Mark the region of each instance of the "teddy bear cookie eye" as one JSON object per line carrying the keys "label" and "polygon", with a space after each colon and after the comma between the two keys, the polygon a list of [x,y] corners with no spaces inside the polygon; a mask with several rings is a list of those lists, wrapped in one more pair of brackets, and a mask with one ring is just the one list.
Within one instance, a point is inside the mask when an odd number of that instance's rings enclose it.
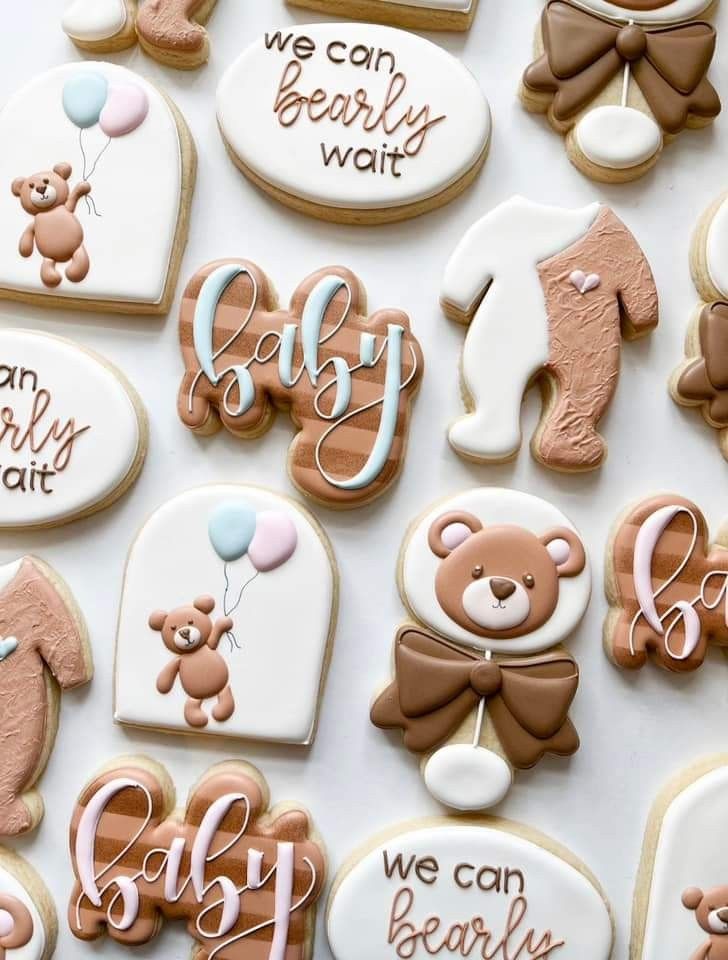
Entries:
{"label": "teddy bear cookie eye", "polygon": [[472,571],[472,579],[479,579],[483,576],[484,570],[482,565],[476,565]]}
{"label": "teddy bear cookie eye", "polygon": [[535,580],[532,574],[527,573],[523,575],[523,582],[527,588],[532,589],[535,585]]}

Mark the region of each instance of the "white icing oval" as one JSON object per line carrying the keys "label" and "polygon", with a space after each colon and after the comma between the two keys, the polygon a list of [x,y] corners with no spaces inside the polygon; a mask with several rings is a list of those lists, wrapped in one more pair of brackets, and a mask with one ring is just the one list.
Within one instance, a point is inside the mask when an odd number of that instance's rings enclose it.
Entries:
{"label": "white icing oval", "polygon": [[[11,292],[114,303],[160,304],[164,297],[178,225],[182,179],[181,145],[176,119],[168,101],[157,88],[137,74],[118,65],[103,62],[88,61],[65,64],[40,75],[12,95],[0,112],[0,182],[4,185],[0,193],[0,298],[6,288]],[[149,110],[142,123],[129,133],[112,139],[102,154],[108,139],[97,123],[83,131],[83,146],[88,161],[87,174],[98,156],[98,162],[89,179],[92,187],[88,206],[82,196],[74,213],[83,230],[83,241],[91,267],[81,282],[71,282],[65,275],[67,264],[57,264],[63,279],[58,286],[49,287],[41,281],[41,255],[36,248],[28,258],[18,252],[20,238],[33,221],[9,187],[16,178],[26,178],[64,161],[73,167],[68,183],[74,188],[83,178],[83,157],[79,141],[80,131],[64,112],[62,97],[66,81],[85,73],[101,74],[111,86],[127,84],[142,88],[148,98]]]}
{"label": "white icing oval", "polygon": [[708,229],[706,243],[706,258],[708,274],[713,285],[722,297],[728,297],[728,197],[726,197],[720,205],[713,216]]}
{"label": "white icing oval", "polygon": [[127,19],[126,0],[72,0],[62,16],[62,28],[70,38],[87,42],[94,42],[111,38],[122,31]]}
{"label": "white icing oval", "polygon": [[[69,341],[29,330],[1,329],[0,334],[0,404],[5,424],[18,425],[19,431],[7,425],[0,435],[0,528],[48,525],[65,522],[101,506],[124,482],[136,475],[141,466],[140,402],[132,390],[103,359]],[[57,443],[48,433],[57,418],[63,435]],[[71,432],[77,434],[70,444],[70,455],[65,466],[63,449]],[[55,476],[32,474],[31,469],[43,470],[46,463]],[[25,433],[36,411],[35,426],[30,436]],[[11,445],[11,438],[25,438],[14,450]],[[46,392],[51,396],[46,408]]]}
{"label": "white icing oval", "polygon": [[[152,515],[140,532],[129,553],[117,636],[115,718],[119,722],[183,732],[301,744],[313,739],[323,684],[322,677],[336,618],[336,586],[331,544],[308,512],[290,500],[260,487],[232,484],[215,484],[192,489],[170,500]],[[218,648],[228,668],[235,710],[223,723],[211,717],[216,698],[205,700],[204,711],[210,718],[206,727],[193,729],[185,722],[185,692],[178,681],[166,696],[157,692],[156,679],[174,657],[148,623],[153,610],[169,611],[190,604],[201,595],[213,596],[216,606],[210,615],[214,621],[224,616],[226,575],[234,597],[247,581],[240,605],[232,613],[237,647],[223,634]],[[298,536],[293,553],[283,564],[250,580],[255,571],[249,553],[225,565],[211,544],[208,525],[215,510],[234,501],[255,511],[258,517],[267,510],[290,518]]]}
{"label": "white icing oval", "polygon": [[640,10],[617,4],[608,0],[573,0],[576,4],[598,14],[620,20],[632,20],[638,23],[651,24],[664,24],[683,21],[698,16],[707,10],[714,0],[672,0],[661,7],[651,10]]}
{"label": "white icing oval", "polygon": [[[476,80],[464,65],[438,46],[411,33],[385,26],[354,23],[324,23],[289,27],[280,30],[280,43],[287,39],[284,54],[279,51],[273,30],[248,48],[224,74],[217,91],[217,117],[226,142],[248,171],[276,190],[323,207],[368,210],[397,207],[431,199],[462,178],[477,164],[489,142],[491,126],[489,106]],[[368,132],[359,120],[347,126],[327,118],[312,122],[303,111],[292,124],[283,127],[274,108],[284,71],[288,71],[283,96],[310,96],[319,88],[327,92],[326,106],[336,94],[353,95],[358,88],[366,89],[368,103],[374,107],[370,117],[379,118]],[[428,122],[445,117],[425,131],[420,149],[416,151],[423,118],[408,127],[402,120],[410,105],[415,115],[429,105]],[[387,134],[380,117],[390,83],[401,84],[406,77],[406,85],[386,115]],[[382,147],[403,149],[408,144],[413,155],[393,161],[382,156]],[[297,37],[303,54],[304,36],[315,49],[310,58],[296,59],[291,50]],[[369,66],[354,66],[346,57],[368,57],[363,48],[373,50]],[[376,173],[353,166],[356,157],[361,167],[374,150]],[[339,146],[343,165],[329,152]],[[283,114],[284,121],[292,119],[293,113]],[[296,81],[287,82],[301,69]]]}
{"label": "white icing oval", "polygon": [[[33,920],[33,933],[29,942],[24,947],[8,950],[7,955],[7,960],[41,960],[45,956],[46,944],[46,936],[44,924],[39,911],[31,895],[15,875],[3,866],[3,857],[4,851],[0,847],[0,893],[14,897],[22,903],[28,910]],[[49,910],[53,910],[52,901],[49,894],[43,886],[44,901]],[[40,880],[34,872],[33,878],[39,884]],[[27,867],[22,861],[19,866]]]}
{"label": "white icing oval", "polygon": [[[539,955],[545,957],[549,941],[553,946],[547,956],[564,960],[609,960],[614,936],[609,910],[602,894],[581,864],[573,865],[547,849],[548,838],[528,839],[515,833],[523,827],[481,817],[476,821],[438,820],[421,827],[404,826],[383,840],[377,839],[336,879],[328,906],[327,933],[335,960],[396,960],[397,956],[425,960],[433,955],[444,957],[466,956],[457,944],[465,924],[469,928],[474,917],[482,917],[482,929],[492,931],[487,948],[481,936],[467,956],[496,955],[515,958],[530,929],[534,930],[533,947],[551,934]],[[507,939],[508,947],[497,949],[509,926],[509,913],[524,906],[526,911]],[[455,947],[438,949],[451,930]],[[427,923],[429,952],[420,935]],[[466,941],[469,946],[475,935],[471,928]],[[428,924],[428,917],[441,921],[433,931],[434,920]]]}
{"label": "white icing oval", "polygon": [[629,169],[647,162],[661,149],[663,140],[661,130],[649,116],[634,108],[617,105],[605,105],[588,112],[579,122],[575,129],[576,141],[583,154],[592,162],[607,169]]}
{"label": "white icing oval", "polygon": [[470,744],[452,744],[435,752],[425,765],[424,776],[425,784],[432,795],[445,806],[464,811],[474,811],[486,809],[500,803],[511,788],[513,778],[511,768],[500,756],[489,750],[475,747]]}

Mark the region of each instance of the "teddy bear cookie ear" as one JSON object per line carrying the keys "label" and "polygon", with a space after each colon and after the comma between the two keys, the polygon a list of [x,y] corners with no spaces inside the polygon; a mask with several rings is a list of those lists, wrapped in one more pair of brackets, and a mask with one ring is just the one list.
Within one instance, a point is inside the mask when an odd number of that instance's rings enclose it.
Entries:
{"label": "teddy bear cookie ear", "polygon": [[11,189],[14,196],[18,197],[21,196],[22,188],[25,182],[25,178],[21,177],[18,177],[13,180]]}
{"label": "teddy bear cookie ear", "polygon": [[152,630],[159,631],[163,629],[167,616],[167,612],[162,610],[156,610],[150,615],[148,620],[149,626]]}
{"label": "teddy bear cookie ear", "polygon": [[690,887],[684,891],[681,898],[683,906],[690,910],[696,910],[699,906],[703,898],[703,893],[701,889],[696,887]]}
{"label": "teddy bear cookie ear", "polygon": [[70,176],[72,171],[72,167],[69,163],[65,162],[60,162],[55,164],[53,168],[54,172],[64,179],[64,180],[68,180]]}
{"label": "teddy bear cookie ear", "polygon": [[443,559],[464,542],[472,535],[479,532],[484,528],[482,522],[472,514],[464,511],[451,511],[440,516],[432,523],[428,535],[428,543],[431,550],[435,555]]}
{"label": "teddy bear cookie ear", "polygon": [[579,537],[574,531],[563,526],[549,531],[541,537],[541,541],[546,547],[556,565],[558,577],[574,577],[584,570],[586,563],[586,557],[584,547]]}
{"label": "teddy bear cookie ear", "polygon": [[193,604],[196,609],[205,614],[209,614],[214,610],[215,604],[215,599],[211,596],[207,595],[203,595],[195,599]]}

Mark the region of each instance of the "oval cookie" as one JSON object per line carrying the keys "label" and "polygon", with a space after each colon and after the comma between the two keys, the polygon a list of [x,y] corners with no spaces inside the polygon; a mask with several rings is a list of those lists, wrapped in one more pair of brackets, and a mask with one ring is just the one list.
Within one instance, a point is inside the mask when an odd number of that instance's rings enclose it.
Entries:
{"label": "oval cookie", "polygon": [[41,878],[31,866],[17,854],[0,846],[0,960],[49,960],[54,953],[57,937],[57,921],[55,909],[51,896]]}

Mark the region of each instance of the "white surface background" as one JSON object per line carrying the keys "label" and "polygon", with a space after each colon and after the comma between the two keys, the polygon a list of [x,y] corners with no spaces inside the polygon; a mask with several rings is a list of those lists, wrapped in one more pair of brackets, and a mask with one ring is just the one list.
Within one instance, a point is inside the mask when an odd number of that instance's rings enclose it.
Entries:
{"label": "white surface background", "polygon": [[[199,176],[192,209],[192,229],[177,292],[200,265],[217,257],[250,257],[270,274],[283,299],[312,270],[340,261],[359,272],[369,291],[371,308],[394,306],[408,310],[428,363],[412,426],[410,451],[401,482],[391,494],[367,509],[340,514],[314,508],[333,540],[342,574],[340,624],[316,742],[310,751],[140,733],[113,727],[111,716],[113,647],[124,562],[129,542],[150,511],[165,499],[197,483],[252,480],[291,494],[284,463],[292,428],[283,416],[265,438],[248,444],[221,433],[207,442],[198,440],[176,420],[175,398],[182,367],[177,346],[177,301],[166,321],[78,314],[2,304],[0,322],[19,322],[74,338],[118,363],[142,394],[152,418],[150,456],[135,489],[105,513],[56,531],[0,537],[0,563],[32,550],[51,562],[69,582],[88,619],[97,667],[92,686],[65,697],[58,740],[42,785],[48,813],[37,834],[13,845],[44,873],[58,905],[61,927],[58,957],[123,958],[129,952],[105,940],[95,945],[78,945],[68,932],[64,914],[72,879],[67,849],[67,824],[77,792],[101,764],[122,753],[147,753],[169,767],[183,800],[191,784],[211,763],[242,756],[262,767],[275,800],[298,799],[310,809],[327,844],[333,872],[352,848],[395,821],[441,813],[420,780],[415,757],[367,721],[370,695],[389,676],[390,648],[403,611],[393,582],[397,553],[406,525],[434,499],[477,483],[509,485],[550,498],[571,517],[584,536],[595,570],[594,596],[588,615],[569,644],[584,673],[572,714],[584,744],[571,762],[546,761],[519,780],[498,812],[550,833],[584,859],[600,878],[613,904],[617,926],[616,960],[626,956],[633,886],[646,816],[656,792],[673,773],[702,754],[728,749],[728,664],[715,652],[700,672],[679,679],[649,667],[633,677],[618,673],[602,654],[602,556],[611,522],[627,502],[660,489],[676,490],[702,504],[713,530],[728,514],[728,466],[699,414],[677,408],[667,394],[666,379],[682,355],[683,332],[696,301],[688,270],[689,231],[704,208],[727,186],[728,115],[704,132],[687,132],[668,148],[656,171],[635,185],[607,188],[592,184],[569,166],[560,137],[520,107],[516,95],[520,73],[530,60],[532,35],[542,4],[536,0],[483,0],[471,33],[436,37],[475,72],[491,101],[495,124],[491,155],[477,184],[451,206],[417,220],[380,229],[332,226],[298,216],[262,195],[237,172],[225,153],[214,119],[215,83],[229,62],[265,29],[312,19],[277,0],[221,0],[210,22],[212,56],[209,66],[188,75],[165,69],[135,49],[114,58],[164,85],[186,116],[199,149]],[[444,263],[465,229],[487,210],[516,191],[545,202],[574,206],[605,198],[633,230],[653,265],[662,298],[661,328],[647,340],[623,349],[623,381],[602,429],[610,445],[609,461],[600,472],[579,478],[550,473],[534,464],[526,447],[513,465],[488,469],[463,463],[447,446],[444,427],[461,410],[456,369],[464,331],[441,316],[437,293]],[[33,0],[4,8],[0,64],[0,102],[37,72],[80,56],[59,28],[62,0]],[[190,942],[180,924],[171,924],[156,942],[133,956],[187,959]],[[717,21],[724,31],[712,77],[728,100],[728,5],[724,4]],[[537,421],[538,398],[532,395],[523,414],[527,437]],[[316,960],[330,958],[323,933],[320,909]]]}

